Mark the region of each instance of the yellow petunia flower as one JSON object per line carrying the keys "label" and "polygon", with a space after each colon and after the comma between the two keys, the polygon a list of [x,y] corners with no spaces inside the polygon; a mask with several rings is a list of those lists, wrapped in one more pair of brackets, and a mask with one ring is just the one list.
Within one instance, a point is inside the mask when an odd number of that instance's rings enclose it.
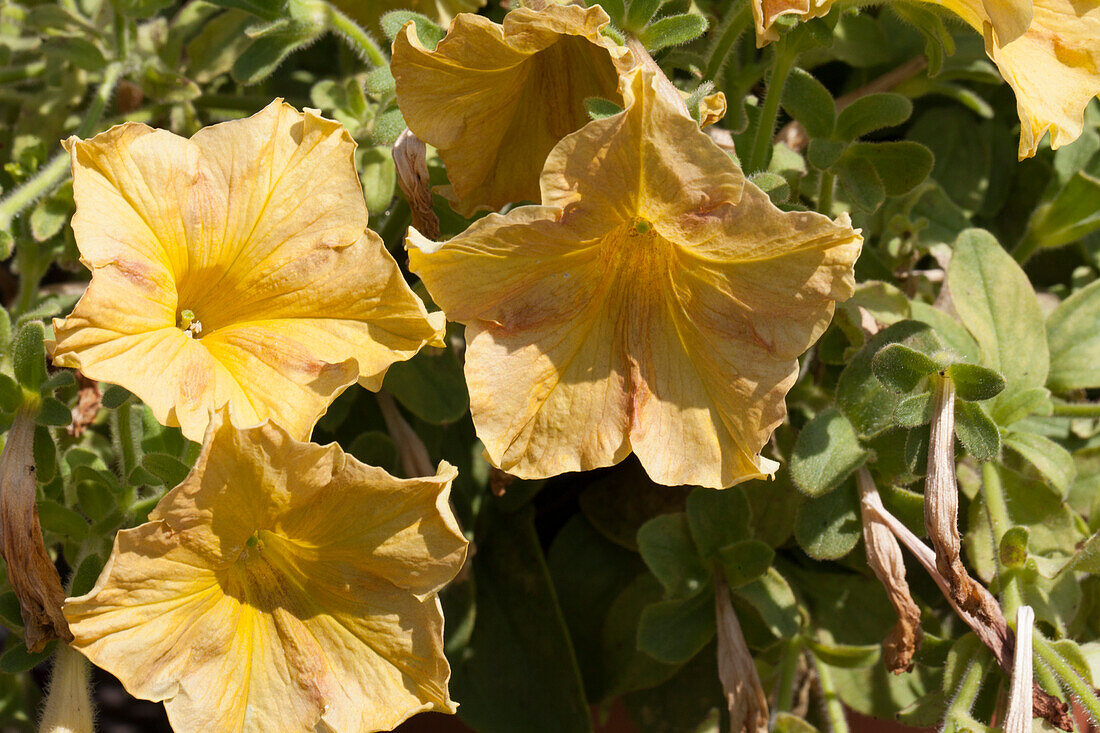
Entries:
{"label": "yellow petunia flower", "polygon": [[797,375],[797,358],[827,327],[836,300],[848,298],[854,287],[852,267],[863,242],[844,216],[836,222],[815,213],[785,213],[776,208],[680,107],[659,92],[656,76],[637,71],[623,82],[628,109],[568,136],[551,152],[541,179],[543,206],[521,206],[504,215],[489,215],[446,243],[433,243],[412,230],[407,241],[410,263],[449,318],[467,324],[466,374],[476,430],[493,465],[526,479],[610,465],[634,452],[655,482],[720,487],[774,472],[776,465],[759,452],[785,413],[784,397]]}
{"label": "yellow petunia flower", "polygon": [[622,103],[618,76],[633,64],[633,55],[600,33],[610,20],[599,5],[586,9],[573,5],[548,4],[543,10],[522,7],[507,13],[502,26],[474,14],[457,15],[446,36],[433,52],[425,49],[417,38],[415,26],[408,24],[395,39],[391,67],[396,83],[397,102],[412,133],[436,148],[447,169],[451,185],[440,191],[459,213],[468,216],[480,209],[498,209],[510,202],[539,199],[539,176],[547,155],[559,140],[590,121],[583,100],[596,96]]}
{"label": "yellow petunia flower", "polygon": [[443,462],[435,476],[401,480],[344,454],[336,445],[301,444],[272,422],[243,431],[232,427],[223,411],[214,415],[203,451],[189,476],[162,499],[146,524],[118,533],[111,557],[92,591],[66,601],[64,609],[79,652],[120,679],[134,697],[163,702],[176,732],[238,731],[242,733],[388,730],[415,713],[425,710],[456,711],[447,691],[449,667],[443,653],[442,616],[436,592],[454,577],[464,560],[467,544],[447,503],[455,468]]}
{"label": "yellow petunia flower", "polygon": [[55,343],[49,344],[55,365],[80,369],[89,378],[122,385],[142,399],[164,425],[179,425],[187,438],[201,441],[211,411],[228,403],[234,423],[244,427],[272,418],[297,438],[306,438],[331,401],[353,382],[377,390],[390,363],[410,358],[426,343],[442,344],[442,314],[429,314],[409,288],[379,237],[367,228],[367,211],[352,157],[356,145],[341,126],[310,111],[300,113],[279,100],[248,119],[209,126],[188,139],[135,123],[124,124],[86,141],[69,139],[77,210],[72,223],[84,264],[92,270],[92,282],[68,319],[54,321]]}
{"label": "yellow petunia flower", "polygon": [[[925,0],[953,12],[984,36],[986,51],[1015,93],[1021,125],[1019,159],[1034,155],[1041,139],[1049,130],[1051,147],[1056,149],[1077,139],[1082,132],[1084,109],[1092,99],[1100,95],[1100,3],[1068,0]],[[759,46],[778,38],[772,23],[780,16],[792,14],[803,19],[824,16],[831,8],[834,0],[752,0]]]}

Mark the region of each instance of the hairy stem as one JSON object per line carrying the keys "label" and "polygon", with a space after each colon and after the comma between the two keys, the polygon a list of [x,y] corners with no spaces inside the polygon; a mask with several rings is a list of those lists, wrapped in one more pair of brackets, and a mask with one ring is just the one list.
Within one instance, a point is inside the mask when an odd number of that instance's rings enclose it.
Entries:
{"label": "hairy stem", "polygon": [[1094,724],[1100,721],[1100,701],[1095,690],[1062,658],[1048,641],[1036,630],[1033,636],[1033,647],[1037,656],[1051,668],[1056,676],[1067,686],[1081,705],[1086,711]]}
{"label": "hairy stem", "polygon": [[781,40],[776,46],[771,73],[767,81],[767,88],[745,169],[746,173],[754,173],[764,169],[767,162],[781,99],[787,78],[797,59],[797,54],[791,52]]}
{"label": "hairy stem", "polygon": [[353,20],[335,7],[329,4],[329,17],[332,30],[340,36],[373,67],[387,66],[388,62],[385,56],[378,46],[368,33]]}

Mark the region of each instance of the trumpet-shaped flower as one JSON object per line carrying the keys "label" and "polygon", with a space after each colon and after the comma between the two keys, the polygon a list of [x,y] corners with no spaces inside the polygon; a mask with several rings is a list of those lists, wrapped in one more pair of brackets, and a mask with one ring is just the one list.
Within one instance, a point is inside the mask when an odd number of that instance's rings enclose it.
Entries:
{"label": "trumpet-shaped flower", "polygon": [[149,405],[161,423],[180,426],[188,438],[201,441],[211,411],[228,403],[233,420],[243,427],[272,418],[297,438],[306,438],[331,401],[353,381],[377,390],[390,363],[412,357],[425,343],[441,343],[442,314],[428,315],[421,301],[411,292],[379,237],[367,228],[367,211],[352,157],[355,144],[340,124],[276,101],[251,118],[206,127],[190,140],[136,123],[117,126],[90,140],[69,139],[77,210],[72,223],[84,264],[92,270],[92,282],[68,319],[54,321],[55,343],[50,344],[55,365],[78,368],[89,378],[123,385]]}
{"label": "trumpet-shaped flower", "polygon": [[[1056,148],[1073,142],[1082,133],[1084,109],[1092,99],[1100,95],[1100,3],[1069,0],[925,0],[951,11],[984,36],[986,51],[1015,93],[1021,125],[1019,155],[1021,159],[1034,155],[1041,139],[1049,130],[1051,147]],[[789,13],[805,19],[823,16],[832,8],[833,0],[753,0],[758,44],[762,45],[778,37],[772,23],[779,17]]]}
{"label": "trumpet-shaped flower", "polygon": [[456,574],[464,559],[467,544],[449,507],[447,495],[456,470],[444,462],[435,476],[402,480],[345,455],[336,445],[301,444],[272,422],[242,431],[232,427],[222,410],[213,417],[202,453],[189,476],[161,500],[145,525],[118,533],[110,559],[90,593],[67,600],[64,611],[76,640],[72,645],[97,665],[117,676],[134,696],[163,702],[176,732],[238,731],[244,733],[388,730],[416,712],[430,709],[455,712],[447,691],[449,667],[442,650],[442,616],[436,592]]}
{"label": "trumpet-shaped flower", "polygon": [[395,39],[391,67],[396,82],[397,100],[411,131],[437,149],[447,169],[451,185],[441,191],[458,212],[468,216],[479,209],[497,209],[510,202],[539,199],[539,175],[548,154],[558,141],[590,121],[584,105],[585,98],[598,97],[623,102],[618,87],[619,74],[632,66],[633,55],[600,34],[610,19],[599,5],[586,9],[573,5],[548,4],[544,9],[519,8],[508,13],[501,26],[474,14],[457,15],[446,36],[432,52],[419,43],[414,25],[408,24]]}
{"label": "trumpet-shaped flower", "polygon": [[662,483],[720,487],[774,472],[775,463],[760,456],[761,448],[785,413],[784,396],[797,374],[797,358],[828,325],[835,300],[848,298],[854,286],[852,267],[863,242],[844,217],[836,223],[816,213],[780,212],[678,105],[661,95],[654,75],[638,70],[623,82],[628,109],[569,135],[551,152],[541,179],[543,204],[485,217],[451,240],[434,244],[412,230],[407,242],[411,266],[449,317],[467,325],[466,373],[474,422],[492,464],[525,479],[610,465],[635,452],[651,478]]}

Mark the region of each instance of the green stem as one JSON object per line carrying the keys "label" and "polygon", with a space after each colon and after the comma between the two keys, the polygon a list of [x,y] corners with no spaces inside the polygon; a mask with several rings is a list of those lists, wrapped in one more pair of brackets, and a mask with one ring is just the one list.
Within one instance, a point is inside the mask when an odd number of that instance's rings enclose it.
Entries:
{"label": "green stem", "polygon": [[1100,403],[1055,403],[1053,407],[1053,415],[1059,417],[1084,418],[1096,418],[1100,417]]}
{"label": "green stem", "polygon": [[1063,659],[1046,639],[1036,630],[1033,636],[1033,648],[1039,659],[1046,663],[1070,690],[1081,705],[1087,712],[1094,724],[1100,721],[1100,699],[1090,685],[1080,677],[1076,670]]}
{"label": "green stem", "polygon": [[[0,202],[0,231],[8,230],[16,216],[41,197],[49,193],[62,182],[69,171],[70,155],[62,152],[37,171],[35,175],[13,191]],[[78,137],[86,137],[96,129],[110,99],[121,76],[122,66],[116,63],[110,65],[105,69],[103,79],[86,113],[83,121],[74,134]],[[37,288],[37,280],[32,285]]]}
{"label": "green stem", "polygon": [[117,429],[119,442],[120,460],[123,476],[123,483],[128,484],[130,475],[134,468],[137,460],[134,440],[132,420],[131,402],[128,398],[116,410]]}
{"label": "green stem", "polygon": [[985,665],[975,660],[969,666],[963,676],[950,703],[944,719],[950,722],[954,717],[968,722],[972,719],[970,713],[981,687],[981,683],[985,675]]}
{"label": "green stem", "polygon": [[830,171],[823,171],[821,176],[818,199],[818,204],[817,208],[819,212],[827,216],[831,216],[831,212],[835,183],[835,174]]}
{"label": "green stem", "polygon": [[795,691],[795,678],[799,660],[802,656],[803,648],[800,637],[796,636],[788,640],[782,654],[780,665],[777,693],[776,711],[790,711],[793,706]]}
{"label": "green stem", "polygon": [[751,19],[751,8],[748,2],[742,2],[738,10],[732,13],[728,13],[722,24],[718,38],[713,47],[707,62],[703,78],[718,82],[718,76],[728,55],[736,42],[749,26]]}
{"label": "green stem", "polygon": [[812,655],[821,689],[822,697],[824,701],[826,717],[829,722],[831,733],[848,733],[849,731],[843,704],[838,693],[830,671],[827,665]]}
{"label": "green stem", "polygon": [[747,159],[746,173],[754,173],[764,169],[767,163],[769,151],[771,147],[782,94],[787,78],[797,59],[797,54],[790,51],[782,39],[776,43],[771,74],[767,82],[767,89],[749,155]]}
{"label": "green stem", "polygon": [[43,75],[46,70],[46,65],[45,61],[35,61],[29,63],[0,69],[0,84],[13,83],[36,78]]}
{"label": "green stem", "polygon": [[1023,237],[1011,253],[1013,257],[1018,263],[1023,264],[1039,248],[1041,241],[1039,237],[1029,228]]}
{"label": "green stem", "polygon": [[386,66],[388,62],[385,56],[367,32],[354,21],[335,7],[329,4],[330,23],[333,31],[344,38],[346,42],[374,67]]}
{"label": "green stem", "polygon": [[989,462],[982,464],[982,476],[981,491],[990,524],[993,543],[993,553],[995,558],[999,576],[1002,580],[1001,591],[1003,611],[1006,617],[1013,618],[1022,602],[1019,588],[1013,578],[1007,578],[1000,562],[1000,547],[1003,536],[1012,525],[1008,512],[1002,481],[995,464]]}

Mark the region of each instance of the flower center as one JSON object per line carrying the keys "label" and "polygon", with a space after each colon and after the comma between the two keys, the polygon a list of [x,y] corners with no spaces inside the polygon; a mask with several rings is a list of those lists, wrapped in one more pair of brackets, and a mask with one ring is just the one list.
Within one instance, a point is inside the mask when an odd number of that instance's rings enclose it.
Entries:
{"label": "flower center", "polygon": [[183,309],[179,314],[177,325],[190,338],[201,336],[202,330],[202,324],[196,317],[195,313],[189,309]]}

